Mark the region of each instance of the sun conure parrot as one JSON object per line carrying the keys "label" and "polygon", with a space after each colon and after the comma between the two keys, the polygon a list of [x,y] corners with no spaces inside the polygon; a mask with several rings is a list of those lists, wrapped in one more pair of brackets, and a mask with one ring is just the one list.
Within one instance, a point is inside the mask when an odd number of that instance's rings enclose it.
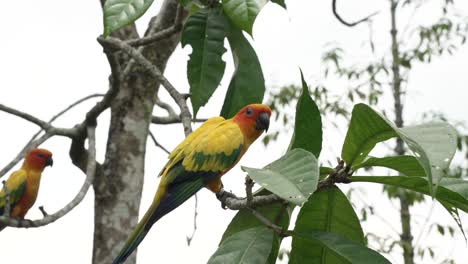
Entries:
{"label": "sun conure parrot", "polygon": [[[30,208],[32,207],[36,200],[40,184],[41,176],[42,172],[46,166],[53,166],[52,153],[45,149],[32,149],[26,156],[21,168],[10,175],[6,182],[6,185],[10,194],[10,217],[23,219]],[[0,184],[0,215],[4,215],[6,199],[6,194],[4,188]],[[6,227],[6,226],[0,224],[0,231]]]}
{"label": "sun conure parrot", "polygon": [[169,160],[160,173],[161,179],[156,194],[150,207],[127,240],[123,248],[114,260],[113,264],[121,263],[128,258],[144,238],[154,223],[162,217],[183,203],[203,187],[207,188],[215,193],[220,193],[223,185],[220,178],[236,164],[255,140],[261,135],[263,131],[268,129],[271,110],[268,106],[260,104],[252,104],[244,107],[232,118],[226,120],[222,117],[214,117],[209,119],[182,141],[169,155]]}

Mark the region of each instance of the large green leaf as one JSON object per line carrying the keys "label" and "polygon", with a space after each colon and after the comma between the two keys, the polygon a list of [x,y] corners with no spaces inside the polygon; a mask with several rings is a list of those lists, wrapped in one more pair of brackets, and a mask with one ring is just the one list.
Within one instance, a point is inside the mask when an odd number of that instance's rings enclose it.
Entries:
{"label": "large green leaf", "polygon": [[206,104],[218,86],[223,76],[225,68],[225,62],[221,59],[226,50],[224,47],[224,39],[226,35],[227,22],[221,9],[212,9],[202,9],[190,16],[185,24],[182,34],[181,43],[183,47],[188,44],[193,48],[187,66],[187,72],[190,89],[191,99],[194,115],[196,115],[200,107]]}
{"label": "large green leaf", "polygon": [[366,158],[368,154],[375,146],[379,142],[398,136],[391,124],[391,123],[381,116],[371,108],[364,104],[358,104],[354,106],[350,123],[343,146],[341,157],[348,165],[354,165],[358,164]]}
{"label": "large green leaf", "polygon": [[[251,212],[245,209],[241,209],[235,216],[227,228],[223,235],[220,245],[222,245],[226,239],[235,234],[251,228],[260,227],[264,227],[264,224],[257,219]],[[281,204],[277,203],[278,204],[272,204],[256,208],[258,212],[274,223],[283,228],[287,228],[289,224],[289,220],[290,214],[287,207],[286,207]],[[276,260],[278,253],[281,238],[277,236],[273,230],[269,230],[273,236],[273,241],[270,245],[270,252],[267,263],[274,264]],[[258,193],[258,195],[267,195],[271,193],[266,190],[263,190]]]}
{"label": "large green leaf", "polygon": [[274,238],[271,230],[264,226],[263,227],[259,226],[238,232],[226,238],[221,244],[217,250],[208,261],[208,264],[231,264],[254,263],[266,263],[270,254],[272,242]]}
{"label": "large green leaf", "polygon": [[[454,178],[443,178],[440,182],[435,194],[435,198],[444,204],[447,205],[453,206],[468,213],[468,181]],[[354,182],[369,182],[385,184],[399,187],[430,195],[430,191],[428,187],[428,180],[424,177],[416,177],[394,176],[354,176],[349,179]]]}
{"label": "large green leaf", "polygon": [[319,170],[316,158],[311,153],[301,149],[294,149],[279,159],[270,164],[263,169],[257,169],[245,167],[241,168],[247,172],[252,179],[266,189],[286,200],[300,206],[305,202],[312,193],[316,190],[319,176]]}
{"label": "large green leaf", "polygon": [[293,237],[308,240],[312,243],[316,243],[321,245],[329,251],[334,253],[336,260],[340,259],[340,262],[336,262],[326,259],[320,259],[316,262],[308,260],[305,262],[297,262],[299,263],[324,263],[331,264],[338,263],[361,264],[390,264],[392,263],[377,252],[370,249],[360,243],[355,242],[337,234],[318,231],[310,231],[306,233],[296,233]]}
{"label": "large green leaf", "polygon": [[256,0],[223,0],[222,5],[225,12],[230,19],[236,27],[245,31],[252,35],[252,30],[255,19],[259,12],[260,12],[260,8]]}
{"label": "large green leaf", "polygon": [[296,110],[294,130],[289,149],[301,148],[311,152],[315,157],[319,157],[322,145],[322,127],[320,111],[315,103],[310,96],[308,86],[304,79],[302,71],[301,70],[302,91],[297,103]]}
{"label": "large green leaf", "polygon": [[136,21],[139,17],[143,15],[153,2],[153,0],[106,0],[104,4],[103,10],[104,16],[104,35],[105,37],[117,30]]}
{"label": "large green leaf", "polygon": [[243,35],[242,31],[231,26],[228,35],[228,39],[231,49],[235,66],[235,70],[228,88],[221,112],[221,117],[230,118],[236,114],[241,108],[248,104],[255,103],[261,103],[265,92],[265,83],[261,66],[255,51],[252,47],[247,39]]}
{"label": "large green leaf", "polygon": [[[294,232],[301,234],[317,231],[329,232],[340,235],[363,246],[365,245],[365,241],[362,229],[359,220],[345,194],[342,193],[339,188],[333,186],[316,192],[308,200],[301,209],[296,221]],[[319,242],[298,236],[294,236],[292,242],[292,248],[290,256],[290,263],[324,263],[349,263],[343,260],[332,251],[325,247]]]}
{"label": "large green leaf", "polygon": [[456,150],[456,132],[453,127],[446,123],[430,123],[421,125],[402,128],[398,128],[392,123],[365,104],[357,104],[353,109],[351,121],[343,146],[342,153],[342,157],[348,165],[357,166],[364,161],[367,156],[377,143],[398,136],[406,143],[411,151],[415,154],[416,158],[424,170],[429,182],[430,193],[434,192],[434,184],[436,187],[442,176],[444,171],[449,165]]}
{"label": "large green leaf", "polygon": [[403,174],[407,176],[425,176],[426,174],[424,170],[418,161],[414,156],[409,156],[406,155],[402,156],[385,157],[381,158],[373,157],[370,156],[361,163],[357,165],[352,168],[354,170],[361,168],[365,168],[377,166],[378,167],[384,167],[392,169],[398,171]]}

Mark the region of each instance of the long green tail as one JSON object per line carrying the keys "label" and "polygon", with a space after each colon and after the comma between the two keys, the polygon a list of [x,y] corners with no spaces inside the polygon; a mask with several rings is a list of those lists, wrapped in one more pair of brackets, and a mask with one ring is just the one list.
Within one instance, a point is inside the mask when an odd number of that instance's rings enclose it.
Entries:
{"label": "long green tail", "polygon": [[180,205],[192,196],[204,186],[202,177],[191,177],[191,180],[188,176],[185,180],[172,182],[168,187],[166,192],[162,197],[160,201],[155,200],[150,207],[127,240],[124,246],[112,263],[117,264],[123,263],[135,250],[144,238],[154,223],[162,217]]}

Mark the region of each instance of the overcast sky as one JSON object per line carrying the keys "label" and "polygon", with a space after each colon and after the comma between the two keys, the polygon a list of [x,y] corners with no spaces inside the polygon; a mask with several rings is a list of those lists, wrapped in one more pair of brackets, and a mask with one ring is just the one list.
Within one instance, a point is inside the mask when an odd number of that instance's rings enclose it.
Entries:
{"label": "overcast sky", "polygon": [[[0,46],[0,85],[2,92],[0,102],[46,120],[74,101],[92,93],[104,93],[108,86],[109,67],[96,38],[102,31],[102,16],[99,1],[38,1],[26,0],[9,2],[1,8],[5,11],[0,17],[0,27],[3,37]],[[270,3],[261,11],[254,26],[253,42],[262,65],[267,85],[273,87],[299,82],[298,66],[302,68],[308,82],[312,84],[322,81],[320,59],[326,44],[332,42],[346,46],[346,54],[352,65],[369,57],[368,47],[363,44],[369,35],[369,28],[364,24],[351,29],[338,23],[331,13],[331,1],[287,1],[288,11]],[[223,232],[235,212],[222,210],[214,195],[203,189],[199,194],[198,230],[191,246],[187,247],[186,236],[192,234],[193,199],[159,221],[153,228],[139,248],[139,263],[205,263],[215,250]],[[45,227],[26,229],[6,228],[0,235],[1,263],[90,263],[92,248],[93,210],[93,194],[91,190],[83,202],[68,215]],[[466,110],[468,75],[468,49],[465,44],[455,55],[435,59],[431,65],[416,65],[407,86],[405,118],[411,124],[427,111],[442,111],[455,120],[468,121]],[[50,214],[61,208],[73,198],[84,180],[84,175],[71,164],[68,155],[69,140],[56,137],[42,145],[54,153],[54,168],[47,168],[42,179],[41,188],[35,207],[31,209],[28,218],[35,219],[42,217],[36,206],[43,205]],[[459,234],[455,240],[435,234],[430,237],[417,237],[421,228],[427,230],[433,221],[456,225],[446,212],[437,205],[432,209],[432,202],[414,209],[417,245],[433,245],[442,258],[453,254],[458,264],[466,259],[467,246]],[[374,19],[374,37],[378,51],[386,53],[390,44],[388,34],[388,1],[355,0],[338,2],[341,15],[349,20],[357,19],[375,11],[381,11]],[[382,199],[380,187],[371,183],[356,186],[362,191],[353,203],[361,203],[359,199],[378,205],[377,210],[382,217],[372,217],[363,226],[367,232],[381,232],[396,238],[394,229],[399,230],[397,203]],[[0,112],[0,121],[2,125],[0,163],[1,168],[12,159],[37,128],[26,121]],[[158,183],[157,173],[166,161],[166,155],[149,141],[141,213],[149,206]],[[239,164],[252,167],[262,167],[282,155],[287,147],[288,135],[268,147],[267,152],[259,142],[253,145]],[[165,76],[182,92],[187,92],[186,63],[190,48],[182,50],[179,45],[168,65]],[[227,70],[220,88],[209,102],[199,113],[200,118],[218,114],[233,69],[231,55],[226,52]],[[151,127],[160,142],[171,150],[184,136],[181,125]],[[80,106],[55,123],[58,126],[70,127],[82,120],[84,114],[96,101],[91,101]],[[413,24],[433,22],[440,15],[439,0],[428,5],[413,18]],[[243,196],[243,174],[237,166],[223,178],[226,187]],[[97,135],[99,161],[103,160],[106,141],[109,112],[105,112],[99,120]],[[336,136],[323,139],[329,157],[338,156],[343,137]],[[137,22],[142,33],[150,17],[157,13],[161,1],[155,1],[148,13]],[[456,1],[461,13],[468,15],[468,2]],[[401,263],[401,258],[396,254],[388,257],[395,263]],[[337,94],[343,87],[332,87]],[[383,108],[392,101],[382,101]],[[423,224],[429,215],[429,224]],[[432,263],[427,257],[423,263]]]}

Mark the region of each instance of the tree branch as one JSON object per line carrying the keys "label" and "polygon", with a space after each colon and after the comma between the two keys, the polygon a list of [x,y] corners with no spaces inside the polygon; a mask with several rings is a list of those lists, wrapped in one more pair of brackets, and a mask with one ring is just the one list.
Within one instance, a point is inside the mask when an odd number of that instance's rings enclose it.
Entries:
{"label": "tree branch", "polygon": [[370,18],[371,18],[379,13],[378,11],[375,12],[371,14],[364,18],[354,22],[348,22],[343,19],[338,13],[337,11],[336,2],[338,0],[332,0],[332,10],[335,17],[336,17],[338,21],[344,25],[349,27],[353,27],[359,24],[370,20]]}
{"label": "tree branch", "polygon": [[[221,190],[221,192],[216,195],[218,199],[222,204],[224,206],[232,210],[239,210],[247,208],[254,208],[271,204],[281,202],[287,202],[275,194],[262,195],[256,196],[251,196],[253,181],[250,183],[251,179],[247,175],[246,180],[246,190],[247,198],[240,198],[231,193]],[[335,168],[333,172],[326,178],[319,182],[316,191],[329,187],[337,183],[350,183],[349,177],[353,174],[349,167],[346,167],[343,160],[338,160],[338,164]]]}
{"label": "tree branch", "polygon": [[[151,122],[154,124],[172,124],[179,123],[181,122],[181,118],[178,116],[152,116],[152,118]],[[208,120],[207,118],[197,118],[190,121],[195,122],[204,122]]]}
{"label": "tree branch", "polygon": [[96,168],[95,153],[96,155],[95,142],[95,126],[87,126],[87,135],[89,143],[87,168],[86,172],[87,176],[84,183],[75,198],[64,207],[55,213],[50,215],[48,215],[41,219],[33,221],[25,219],[15,219],[3,216],[0,216],[0,222],[9,226],[16,227],[26,228],[43,226],[54,222],[65,215],[69,212],[81,202],[85,196],[94,179]]}
{"label": "tree branch", "polygon": [[192,132],[191,123],[191,114],[187,105],[185,96],[177,91],[173,85],[167,80],[159,69],[142,55],[139,51],[124,42],[112,37],[105,38],[99,37],[98,41],[104,45],[118,49],[123,51],[129,55],[138,63],[142,66],[155,78],[160,82],[180,108],[181,113],[180,116],[181,121],[184,127],[184,132],[186,136]]}

